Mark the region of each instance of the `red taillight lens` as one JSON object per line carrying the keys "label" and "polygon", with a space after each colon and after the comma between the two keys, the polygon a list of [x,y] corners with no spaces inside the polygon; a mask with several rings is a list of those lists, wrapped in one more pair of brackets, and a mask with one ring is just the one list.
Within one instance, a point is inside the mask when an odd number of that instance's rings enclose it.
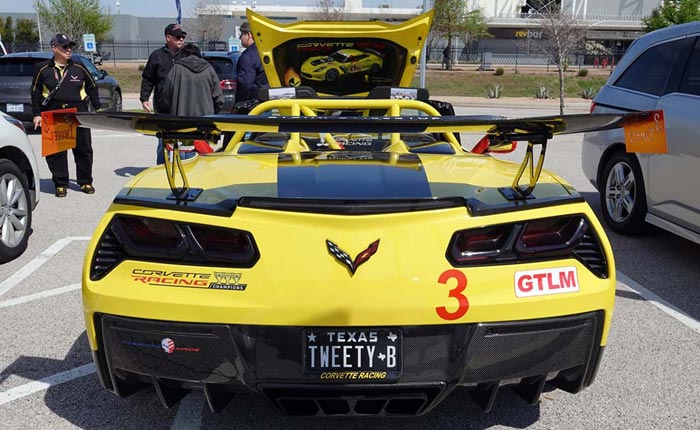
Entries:
{"label": "red taillight lens", "polygon": [[208,259],[216,261],[225,261],[233,263],[243,264],[251,262],[255,258],[256,251],[249,234],[243,231],[202,225],[192,225],[190,227],[194,237]]}
{"label": "red taillight lens", "polygon": [[[252,235],[247,231],[197,224],[181,223],[162,219],[126,216],[116,216],[112,223],[111,230],[124,252],[124,256],[148,260],[178,260],[184,264],[207,264],[212,263],[225,264],[238,267],[252,267],[259,257]],[[109,240],[106,236],[102,240]],[[110,247],[115,248],[115,243]]]}
{"label": "red taillight lens", "polygon": [[451,256],[459,262],[476,262],[495,259],[500,255],[504,245],[512,233],[513,225],[500,225],[460,231],[455,233],[452,242]]}
{"label": "red taillight lens", "polygon": [[237,85],[237,81],[235,80],[234,80],[225,79],[220,81],[220,86],[222,90],[235,90]]}
{"label": "red taillight lens", "polygon": [[554,253],[569,253],[579,242],[588,229],[586,221],[581,217],[568,217],[566,218],[551,218],[527,222],[516,244],[515,248],[518,253],[525,255],[537,254],[539,256]]}
{"label": "red taillight lens", "polygon": [[592,100],[589,113],[593,113],[595,109],[596,105],[597,104],[593,101]]}
{"label": "red taillight lens", "polygon": [[183,235],[178,227],[177,223],[165,220],[152,218],[117,217],[113,225],[114,233],[130,255],[139,256],[149,256],[158,255],[164,258],[177,258],[183,256],[187,250]]}

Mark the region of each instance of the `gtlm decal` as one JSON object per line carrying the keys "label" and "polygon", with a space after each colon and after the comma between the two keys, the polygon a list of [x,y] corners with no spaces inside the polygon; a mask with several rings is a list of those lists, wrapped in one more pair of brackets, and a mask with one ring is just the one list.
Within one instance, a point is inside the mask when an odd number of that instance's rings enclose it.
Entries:
{"label": "gtlm decal", "polygon": [[348,254],[331,241],[326,238],[326,243],[329,253],[335,257],[340,262],[348,268],[352,276],[354,275],[358,267],[367,261],[373,255],[377,252],[379,244],[379,239],[369,245],[366,249],[359,253],[353,262]]}

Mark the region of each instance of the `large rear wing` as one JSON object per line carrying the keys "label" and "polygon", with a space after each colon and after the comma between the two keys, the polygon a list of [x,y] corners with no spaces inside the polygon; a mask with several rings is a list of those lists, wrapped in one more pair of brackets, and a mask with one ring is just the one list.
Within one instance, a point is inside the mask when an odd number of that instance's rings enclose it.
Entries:
{"label": "large rear wing", "polygon": [[[548,141],[555,135],[605,130],[623,127],[630,130],[630,138],[638,144],[653,143],[660,138],[665,138],[662,112],[643,112],[627,114],[587,114],[561,115],[514,119],[491,116],[442,116],[429,104],[417,100],[373,99],[282,99],[267,101],[258,105],[247,115],[215,115],[200,117],[180,117],[156,114],[136,113],[80,113],[76,115],[82,125],[126,131],[135,131],[173,141],[175,149],[173,159],[165,165],[174,199],[194,199],[197,193],[191,192],[179,155],[178,142],[184,140],[206,140],[216,142],[223,132],[235,132],[232,142],[240,142],[244,133],[289,133],[289,138],[282,151],[291,154],[293,159],[301,160],[300,153],[308,150],[301,133],[317,133],[327,140],[329,150],[341,150],[342,146],[333,139],[333,133],[379,133],[391,135],[391,142],[383,151],[396,156],[410,152],[411,148],[400,138],[404,133],[440,133],[457,154],[464,151],[453,134],[460,132],[483,132],[488,137],[488,149],[498,149],[517,141],[528,141],[526,153],[511,187],[502,191],[507,198],[514,200],[526,199],[535,187],[543,166]],[[384,116],[362,116],[377,111],[385,112]],[[415,110],[417,115],[401,116],[406,110]],[[536,162],[533,149],[536,145],[541,148]],[[226,151],[234,154],[238,147],[234,143]],[[342,115],[318,115],[324,112],[338,112]],[[277,115],[267,116],[261,115],[276,109]],[[520,185],[527,169],[528,182]],[[178,175],[183,186],[174,185]]]}

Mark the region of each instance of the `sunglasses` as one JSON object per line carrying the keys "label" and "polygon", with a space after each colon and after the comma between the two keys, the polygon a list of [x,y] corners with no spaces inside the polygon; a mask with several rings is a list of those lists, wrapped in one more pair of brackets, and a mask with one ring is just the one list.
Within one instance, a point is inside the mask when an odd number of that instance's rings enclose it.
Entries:
{"label": "sunglasses", "polygon": [[187,37],[183,35],[179,36],[169,35],[169,36],[174,38],[178,40],[183,40]]}

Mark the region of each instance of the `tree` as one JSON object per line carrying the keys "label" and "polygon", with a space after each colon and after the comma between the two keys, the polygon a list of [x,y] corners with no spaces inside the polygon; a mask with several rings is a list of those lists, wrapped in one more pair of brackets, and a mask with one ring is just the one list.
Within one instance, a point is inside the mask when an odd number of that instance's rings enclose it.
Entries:
{"label": "tree", "polygon": [[42,24],[45,23],[49,33],[62,33],[81,46],[83,34],[94,34],[97,40],[105,39],[112,28],[113,24],[108,12],[103,14],[98,0],[35,0],[35,8],[41,20]]}
{"label": "tree", "polygon": [[31,19],[21,18],[17,20],[16,28],[15,43],[25,45],[33,45],[39,41],[39,35],[37,29],[37,25],[35,21]]}
{"label": "tree", "polygon": [[187,28],[183,29],[188,33],[188,38],[201,42],[214,41],[218,41],[222,39],[225,23],[224,18],[228,12],[221,0],[197,0],[193,14],[197,18],[190,21]]}
{"label": "tree", "polygon": [[321,21],[338,21],[345,20],[345,16],[343,8],[335,6],[334,0],[319,0],[317,4],[314,8],[310,16],[312,20]]}
{"label": "tree", "polygon": [[560,114],[564,114],[565,103],[564,80],[564,73],[569,65],[569,58],[571,54],[582,51],[585,45],[586,33],[589,27],[575,19],[575,17],[557,12],[553,13],[543,13],[540,10],[541,14],[540,25],[542,29],[542,42],[536,46],[558,69],[559,81]]}
{"label": "tree", "polygon": [[673,25],[700,20],[700,0],[665,0],[659,7],[655,8],[649,16],[641,19],[647,31],[652,31]]}
{"label": "tree", "polygon": [[8,46],[14,42],[15,37],[13,21],[12,17],[8,16],[5,20],[3,39],[3,42]]}
{"label": "tree", "polygon": [[433,0],[434,18],[431,32],[434,38],[443,39],[447,39],[447,50],[452,53],[452,42],[454,37],[460,37],[467,44],[476,38],[485,37],[492,37],[489,33],[481,10],[477,10],[467,11],[467,7],[466,0]]}

